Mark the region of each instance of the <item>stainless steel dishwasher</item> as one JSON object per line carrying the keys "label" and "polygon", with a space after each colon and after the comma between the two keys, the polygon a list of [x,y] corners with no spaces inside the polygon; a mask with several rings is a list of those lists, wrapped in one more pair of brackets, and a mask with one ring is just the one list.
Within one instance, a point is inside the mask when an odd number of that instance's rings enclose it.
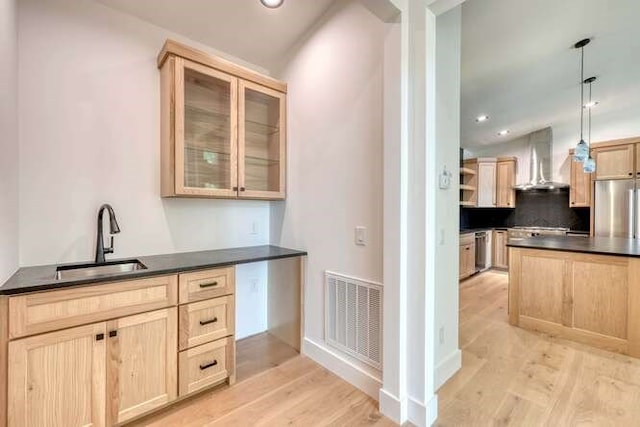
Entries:
{"label": "stainless steel dishwasher", "polygon": [[487,269],[489,260],[488,253],[488,239],[489,239],[487,231],[480,231],[475,233],[475,248],[476,246],[475,261],[476,271],[483,271]]}

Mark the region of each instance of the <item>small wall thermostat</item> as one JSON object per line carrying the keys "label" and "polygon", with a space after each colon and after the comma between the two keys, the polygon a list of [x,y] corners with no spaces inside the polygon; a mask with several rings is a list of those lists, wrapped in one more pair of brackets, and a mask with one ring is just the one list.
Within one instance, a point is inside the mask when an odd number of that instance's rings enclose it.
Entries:
{"label": "small wall thermostat", "polygon": [[449,189],[451,185],[452,175],[452,173],[446,169],[446,166],[445,166],[439,176],[439,188],[442,189]]}

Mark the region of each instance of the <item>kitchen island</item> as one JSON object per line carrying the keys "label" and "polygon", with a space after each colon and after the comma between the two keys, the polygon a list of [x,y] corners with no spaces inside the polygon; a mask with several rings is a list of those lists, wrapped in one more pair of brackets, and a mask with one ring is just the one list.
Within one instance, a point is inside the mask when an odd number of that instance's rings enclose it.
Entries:
{"label": "kitchen island", "polygon": [[631,239],[597,237],[593,238],[552,236],[509,240],[509,322],[513,325],[546,333],[612,351],[640,357],[640,243]]}

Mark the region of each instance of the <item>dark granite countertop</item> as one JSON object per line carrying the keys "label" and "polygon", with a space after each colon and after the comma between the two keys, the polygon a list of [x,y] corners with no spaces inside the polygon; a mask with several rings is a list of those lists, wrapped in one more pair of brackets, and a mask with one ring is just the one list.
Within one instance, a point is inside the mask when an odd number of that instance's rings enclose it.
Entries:
{"label": "dark granite countertop", "polygon": [[632,257],[640,257],[640,240],[623,238],[599,237],[591,237],[587,238],[578,236],[539,236],[530,238],[516,239],[509,239],[506,246],[513,247],[573,252]]}
{"label": "dark granite countertop", "polygon": [[[100,283],[133,279],[211,268],[254,262],[292,257],[305,256],[307,252],[269,245],[259,246],[215,250],[136,257],[134,257],[147,267],[146,269],[88,278],[63,280],[56,280],[55,276],[58,265],[51,265],[27,267],[20,268],[0,289],[0,295],[16,294],[35,291],[68,287],[96,283]],[[76,263],[74,264],[63,264],[66,266],[87,264],[85,263]]]}

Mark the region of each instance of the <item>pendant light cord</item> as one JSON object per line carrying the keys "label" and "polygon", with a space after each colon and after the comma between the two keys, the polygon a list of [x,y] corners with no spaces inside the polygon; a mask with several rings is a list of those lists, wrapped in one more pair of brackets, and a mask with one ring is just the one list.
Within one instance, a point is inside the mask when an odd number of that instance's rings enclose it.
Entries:
{"label": "pendant light cord", "polygon": [[581,141],[583,140],[584,120],[584,45],[581,49],[581,104],[580,109],[581,113]]}
{"label": "pendant light cord", "polygon": [[587,147],[589,147],[589,157],[591,157],[591,108],[593,107],[591,104],[591,85],[594,81],[592,79],[589,83],[589,132],[589,142],[587,143]]}

